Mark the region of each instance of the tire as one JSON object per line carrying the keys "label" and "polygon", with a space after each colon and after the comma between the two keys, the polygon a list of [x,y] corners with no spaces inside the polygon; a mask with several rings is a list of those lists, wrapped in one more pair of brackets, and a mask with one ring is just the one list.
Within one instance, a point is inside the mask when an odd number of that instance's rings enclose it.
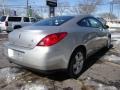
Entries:
{"label": "tire", "polygon": [[84,62],[85,60],[82,50],[77,50],[74,52],[73,53],[71,57],[68,69],[68,73],[70,77],[71,78],[75,78],[75,79],[79,77],[83,68]]}
{"label": "tire", "polygon": [[111,45],[111,36],[109,36],[107,42],[106,48],[109,49],[110,49]]}
{"label": "tire", "polygon": [[7,33],[10,33],[12,31],[7,31]]}
{"label": "tire", "polygon": [[13,29],[17,29],[22,28],[21,26],[17,25],[13,27],[15,28]]}

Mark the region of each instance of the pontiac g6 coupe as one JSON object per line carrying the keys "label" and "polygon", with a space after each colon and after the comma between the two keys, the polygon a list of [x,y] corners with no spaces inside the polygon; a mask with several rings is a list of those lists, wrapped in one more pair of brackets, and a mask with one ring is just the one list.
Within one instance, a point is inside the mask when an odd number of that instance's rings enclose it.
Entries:
{"label": "pontiac g6 coupe", "polygon": [[62,69],[66,69],[71,77],[73,78],[77,78],[80,74],[83,67],[83,65],[87,57],[91,55],[100,49],[104,47],[109,48],[111,43],[111,35],[109,31],[107,30],[108,26],[102,24],[99,20],[92,16],[88,15],[81,15],[79,16],[59,16],[46,19],[40,21],[36,23],[31,26],[25,27],[14,31],[10,33],[8,37],[10,39],[4,45],[4,53],[9,59],[9,61],[25,67],[31,68],[39,70],[48,71]]}

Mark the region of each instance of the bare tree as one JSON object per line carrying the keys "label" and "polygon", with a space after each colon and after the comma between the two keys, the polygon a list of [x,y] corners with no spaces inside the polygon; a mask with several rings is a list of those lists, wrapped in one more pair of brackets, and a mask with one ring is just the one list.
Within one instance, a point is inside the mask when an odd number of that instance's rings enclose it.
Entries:
{"label": "bare tree", "polygon": [[109,13],[105,12],[107,13],[103,13],[99,15],[101,17],[107,20],[112,19],[118,19],[116,18],[118,17],[113,14]]}
{"label": "bare tree", "polygon": [[81,14],[90,14],[94,12],[95,10],[96,12],[97,6],[97,5],[101,3],[102,0],[84,0],[83,3],[79,2],[78,5],[79,9],[78,9]]}
{"label": "bare tree", "polygon": [[41,17],[44,17],[46,12],[48,15],[48,7],[40,6],[41,7],[37,8],[33,11],[37,12],[35,13]]}
{"label": "bare tree", "polygon": [[61,16],[65,13],[66,10],[69,10],[70,7],[69,2],[61,2],[61,0],[58,0],[58,1],[57,14]]}

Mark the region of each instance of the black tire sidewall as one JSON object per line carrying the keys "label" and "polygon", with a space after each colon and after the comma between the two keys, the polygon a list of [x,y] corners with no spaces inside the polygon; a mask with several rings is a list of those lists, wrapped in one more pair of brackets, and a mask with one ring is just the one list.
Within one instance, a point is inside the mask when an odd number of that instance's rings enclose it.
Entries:
{"label": "black tire sidewall", "polygon": [[[81,73],[82,69],[81,70],[78,74],[74,74],[73,70],[73,66],[75,62],[75,56],[78,52],[82,52],[81,53],[83,57],[83,61],[85,61],[85,60],[82,50],[75,50],[72,55],[70,60],[68,69],[68,73],[71,78],[75,78],[75,79],[79,77]],[[84,65],[84,62],[83,63]],[[83,67],[82,66],[82,68],[83,68]]]}
{"label": "black tire sidewall", "polygon": [[111,37],[108,37],[107,43],[106,47],[108,48],[106,49],[109,49],[111,45]]}
{"label": "black tire sidewall", "polygon": [[17,29],[22,28],[21,26],[17,25],[13,27],[15,28],[13,29]]}

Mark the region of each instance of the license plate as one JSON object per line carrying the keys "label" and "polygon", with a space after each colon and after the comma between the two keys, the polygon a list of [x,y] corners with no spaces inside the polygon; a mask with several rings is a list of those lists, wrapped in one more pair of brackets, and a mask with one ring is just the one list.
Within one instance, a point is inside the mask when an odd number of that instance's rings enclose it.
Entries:
{"label": "license plate", "polygon": [[13,57],[14,55],[14,51],[12,49],[8,49],[8,55],[9,57]]}

